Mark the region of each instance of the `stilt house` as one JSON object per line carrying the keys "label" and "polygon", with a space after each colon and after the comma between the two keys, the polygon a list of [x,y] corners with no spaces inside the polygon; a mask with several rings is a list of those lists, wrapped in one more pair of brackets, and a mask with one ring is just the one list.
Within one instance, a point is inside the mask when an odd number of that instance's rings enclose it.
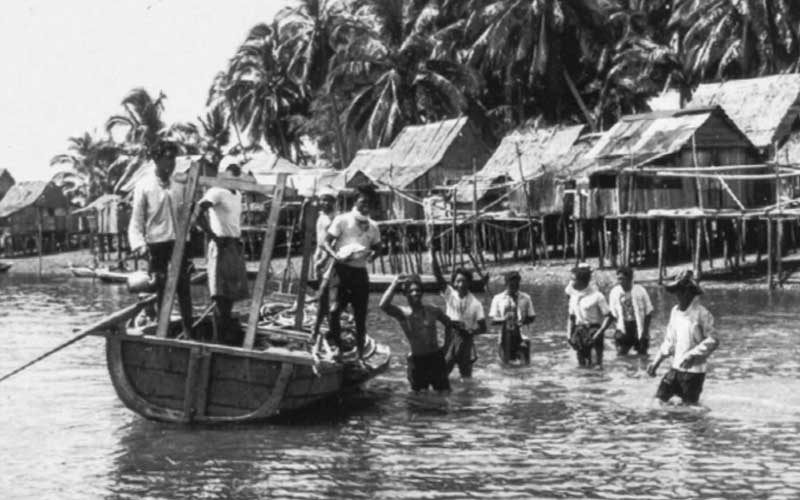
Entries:
{"label": "stilt house", "polygon": [[47,252],[55,251],[66,246],[69,232],[72,225],[68,220],[69,202],[65,195],[52,182],[40,181],[19,182],[10,188],[0,202],[0,226],[5,234],[10,238],[10,248],[5,252],[20,253],[35,253],[41,244],[42,251]]}

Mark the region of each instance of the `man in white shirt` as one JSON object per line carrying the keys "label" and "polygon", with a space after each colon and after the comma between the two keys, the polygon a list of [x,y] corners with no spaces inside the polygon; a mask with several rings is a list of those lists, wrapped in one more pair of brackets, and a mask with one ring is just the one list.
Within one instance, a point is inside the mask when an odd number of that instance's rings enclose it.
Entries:
{"label": "man in white shirt", "polygon": [[[174,142],[161,141],[148,154],[155,164],[155,174],[146,176],[139,181],[134,189],[131,219],[129,226],[129,241],[133,253],[139,257],[149,253],[149,272],[156,277],[156,282],[159,308],[161,304],[169,265],[173,251],[177,230],[177,219],[180,207],[183,201],[183,186],[172,182],[171,177],[174,170],[178,148]],[[189,260],[185,251],[178,274],[177,292],[183,332],[183,336],[191,336],[192,314],[189,275]]]}
{"label": "man in white shirt", "polygon": [[320,209],[316,224],[316,236],[317,246],[314,257],[314,261],[315,275],[319,284],[319,294],[317,316],[315,320],[314,331],[314,335],[317,335],[320,329],[324,318],[329,314],[330,306],[330,288],[328,284],[328,280],[325,280],[326,269],[329,264],[329,256],[325,248],[325,243],[331,223],[336,216],[336,194],[331,190],[321,192],[319,200]]}
{"label": "man in white shirt", "polygon": [[[197,207],[197,224],[208,235],[207,271],[210,296],[216,305],[216,314],[220,327],[220,340],[226,343],[236,343],[237,337],[232,322],[232,310],[234,302],[246,298],[249,294],[247,277],[242,245],[240,240],[241,230],[242,194],[236,190],[217,187],[210,187],[204,194]],[[238,164],[230,163],[222,176],[239,177],[242,171]]]}
{"label": "man in white shirt", "polygon": [[474,335],[488,332],[483,307],[479,300],[470,291],[472,280],[472,273],[466,269],[458,268],[454,270],[449,283],[445,280],[431,241],[427,243],[431,254],[433,271],[441,290],[445,303],[445,312],[451,321],[451,326],[446,329],[445,342],[445,358],[448,375],[457,364],[462,378],[470,378],[472,374],[472,366],[477,360],[477,353],[474,343]]}
{"label": "man in white shirt", "polygon": [[595,350],[595,366],[602,366],[604,346],[604,332],[612,323],[614,319],[604,296],[591,281],[591,268],[584,262],[572,269],[572,281],[565,291],[569,297],[568,314],[568,343],[575,349],[579,365],[588,367],[592,366],[591,351]]}
{"label": "man in white shirt", "polygon": [[669,356],[673,356],[672,367],[661,381],[655,397],[666,403],[673,396],[679,396],[685,404],[694,405],[698,403],[705,379],[707,357],[720,345],[714,326],[714,318],[708,310],[697,302],[696,297],[703,293],[698,284],[694,281],[691,271],[687,270],[680,274],[675,281],[665,286],[665,290],[676,295],[677,303],[671,312],[664,339],[657,357],[647,368],[648,374],[655,377],[659,364]]}
{"label": "man in white shirt", "polygon": [[646,355],[649,344],[649,331],[653,310],[652,302],[643,286],[633,283],[633,269],[624,265],[617,270],[617,285],[613,287],[609,293],[609,306],[616,321],[616,330],[614,337],[617,353],[621,355],[626,355],[633,346],[640,355]]}
{"label": "man in white shirt", "polygon": [[532,323],[536,317],[531,298],[528,294],[519,290],[521,279],[519,272],[510,270],[505,276],[506,289],[492,298],[489,315],[493,324],[501,326],[499,338],[499,354],[504,363],[509,363],[513,361],[519,361],[530,362],[530,347],[529,340],[523,339],[520,331],[521,327]]}
{"label": "man in white shirt", "polygon": [[381,249],[381,238],[378,226],[369,216],[371,205],[377,200],[373,189],[362,188],[351,211],[336,216],[330,225],[324,245],[325,250],[334,260],[333,274],[330,283],[331,291],[334,301],[331,305],[329,328],[331,339],[342,349],[340,316],[348,304],[352,304],[356,330],[356,336],[358,355],[362,360],[366,336],[366,320],[369,297],[369,279],[367,265]]}

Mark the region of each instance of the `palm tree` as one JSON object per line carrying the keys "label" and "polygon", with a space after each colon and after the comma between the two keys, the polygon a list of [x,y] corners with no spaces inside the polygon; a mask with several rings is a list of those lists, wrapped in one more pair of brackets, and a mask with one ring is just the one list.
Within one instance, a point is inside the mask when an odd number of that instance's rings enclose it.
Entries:
{"label": "palm tree", "polygon": [[797,3],[783,0],[768,2],[761,0],[676,0],[670,23],[671,28],[679,37],[681,49],[685,54],[691,73],[700,78],[714,78],[754,76],[766,75],[785,70],[797,70],[800,53],[800,7]]}
{"label": "palm tree", "polygon": [[165,133],[166,125],[162,117],[166,97],[161,91],[155,99],[143,88],[133,88],[123,99],[121,103],[126,114],[114,115],[107,120],[106,129],[110,132],[116,127],[122,127],[126,129],[125,138],[126,148],[129,155],[146,157],[147,152]]}
{"label": "palm tree", "polygon": [[468,111],[470,98],[476,98],[482,86],[480,75],[470,67],[448,59],[437,59],[432,57],[437,31],[435,19],[421,2],[397,0],[374,0],[363,5],[360,12],[365,26],[374,26],[374,29],[364,29],[352,36],[339,50],[335,57],[336,65],[329,79],[332,88],[345,92],[351,89],[354,93],[345,115],[346,126],[362,135],[369,146],[385,145],[390,142],[403,126],[455,115]]}
{"label": "palm tree", "polygon": [[282,47],[281,33],[276,22],[271,25],[260,24],[252,28],[245,41],[238,49],[231,61],[226,79],[219,84],[232,113],[233,118],[253,144],[263,140],[281,156],[290,159],[300,156],[300,125],[302,118],[308,111],[310,100],[301,81],[291,71],[291,61]]}
{"label": "palm tree", "polygon": [[87,132],[82,135],[69,138],[68,152],[54,156],[50,162],[52,166],[68,166],[70,170],[59,172],[54,176],[53,181],[57,186],[61,188],[74,206],[83,206],[103,194],[110,193],[123,171],[120,164],[116,161],[120,154],[120,148],[107,138],[96,138]]}

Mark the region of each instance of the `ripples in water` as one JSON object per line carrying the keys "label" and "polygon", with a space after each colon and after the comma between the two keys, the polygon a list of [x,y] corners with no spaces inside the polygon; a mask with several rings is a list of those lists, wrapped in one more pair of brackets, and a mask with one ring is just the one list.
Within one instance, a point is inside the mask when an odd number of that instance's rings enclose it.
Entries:
{"label": "ripples in water", "polygon": [[[454,392],[447,397],[409,394],[405,377],[405,343],[398,328],[373,311],[368,319],[376,337],[390,344],[397,354],[389,372],[360,392],[306,414],[291,416],[272,424],[224,427],[184,427],[149,422],[131,413],[117,400],[105,370],[103,341],[90,337],[0,385],[0,442],[5,453],[0,465],[0,490],[5,498],[109,499],[144,498],[300,498],[440,499],[453,498],[621,498],[628,499],[745,498],[800,498],[800,367],[794,326],[800,318],[795,306],[800,295],[793,291],[769,296],[764,291],[708,292],[703,300],[716,315],[723,345],[713,358],[700,409],[662,408],[651,402],[658,380],[646,376],[643,358],[617,358],[610,347],[606,351],[606,366],[601,370],[578,369],[563,335],[565,301],[561,287],[542,287],[531,290],[540,316],[531,331],[534,355],[531,367],[510,369],[499,366],[492,335],[478,339],[479,358],[474,381],[454,381]],[[73,331],[130,300],[119,288],[72,280],[23,280],[9,276],[0,278],[0,328],[6,341],[0,353],[0,370],[5,371],[70,337]],[[658,313],[652,328],[658,341],[670,306],[663,294],[653,290]]]}

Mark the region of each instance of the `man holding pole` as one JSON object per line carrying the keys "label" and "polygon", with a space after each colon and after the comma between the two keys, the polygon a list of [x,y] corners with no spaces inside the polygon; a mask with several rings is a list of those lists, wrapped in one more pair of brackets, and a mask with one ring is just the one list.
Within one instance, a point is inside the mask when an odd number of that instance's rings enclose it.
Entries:
{"label": "man holding pole", "polygon": [[[148,154],[155,164],[155,173],[146,176],[138,182],[134,189],[131,220],[129,226],[129,241],[133,252],[138,258],[149,254],[149,272],[155,279],[159,307],[161,306],[168,269],[176,239],[178,210],[183,200],[183,186],[172,182],[171,177],[175,167],[178,148],[176,143],[166,140],[162,140],[152,147]],[[185,251],[178,274],[177,291],[182,327],[182,336],[191,337],[192,313],[189,276],[189,261]]]}

